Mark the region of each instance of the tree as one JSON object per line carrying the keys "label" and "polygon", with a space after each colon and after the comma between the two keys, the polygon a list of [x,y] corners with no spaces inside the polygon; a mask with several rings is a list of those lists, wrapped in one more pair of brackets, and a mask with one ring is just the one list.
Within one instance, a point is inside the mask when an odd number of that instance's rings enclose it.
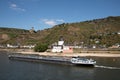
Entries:
{"label": "tree", "polygon": [[48,49],[48,45],[46,44],[38,44],[34,47],[34,51],[37,52],[43,52],[47,50]]}

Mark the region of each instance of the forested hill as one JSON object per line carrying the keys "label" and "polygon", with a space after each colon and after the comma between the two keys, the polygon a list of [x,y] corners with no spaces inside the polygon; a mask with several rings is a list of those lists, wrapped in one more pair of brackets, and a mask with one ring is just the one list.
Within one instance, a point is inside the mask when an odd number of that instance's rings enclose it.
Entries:
{"label": "forested hill", "polygon": [[35,31],[21,29],[7,28],[0,28],[0,44],[7,44],[5,43],[14,44],[18,43],[23,44],[34,44],[44,42],[50,44],[51,44],[58,41],[60,36],[62,36],[65,41],[65,44],[70,45],[80,45],[84,43],[86,45],[103,45],[110,46],[116,44],[120,44],[120,16],[111,16],[109,17],[100,19],[96,19],[87,21],[72,23],[65,23],[58,25],[54,26],[51,28],[43,30],[39,30],[35,32]]}

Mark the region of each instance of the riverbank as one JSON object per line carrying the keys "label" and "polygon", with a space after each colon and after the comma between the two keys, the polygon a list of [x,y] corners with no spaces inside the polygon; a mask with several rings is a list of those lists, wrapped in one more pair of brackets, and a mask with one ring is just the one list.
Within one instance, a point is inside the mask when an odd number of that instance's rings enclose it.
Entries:
{"label": "riverbank", "polygon": [[15,50],[11,49],[0,49],[0,52],[4,53],[2,52],[6,53],[5,52],[10,53],[14,53],[18,54],[16,53],[27,54],[37,54],[43,56],[54,56],[67,57],[78,56],[87,57],[85,56],[98,57],[120,57],[120,51],[103,51],[105,50],[97,51],[92,51],[82,50],[81,52],[67,53],[58,53],[44,52],[34,52],[33,50],[29,49],[13,49]]}
{"label": "riverbank", "polygon": [[116,54],[102,53],[56,53],[42,52],[41,53],[35,52],[18,52],[16,53],[29,54],[37,54],[43,56],[53,56],[66,57],[79,56],[85,57],[89,56],[94,57],[120,57],[120,54]]}

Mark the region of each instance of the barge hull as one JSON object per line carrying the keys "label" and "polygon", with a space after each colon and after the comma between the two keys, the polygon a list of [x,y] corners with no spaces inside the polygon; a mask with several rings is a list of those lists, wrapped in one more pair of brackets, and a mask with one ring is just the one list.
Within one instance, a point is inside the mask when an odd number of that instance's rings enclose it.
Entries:
{"label": "barge hull", "polygon": [[12,56],[14,55],[8,57],[10,58],[8,59],[17,60],[30,61],[41,62],[45,62],[49,63],[47,62],[52,63],[65,64],[73,65],[72,64],[70,61],[70,60],[62,58],[62,57],[58,59],[56,58],[57,59],[52,59],[52,57],[45,57],[41,58],[31,57],[23,56],[25,57],[21,56],[23,57],[17,56]]}
{"label": "barge hull", "polygon": [[47,62],[52,63],[65,64],[73,65],[82,66],[94,66],[94,64],[90,64],[80,63],[75,63],[71,62],[71,58],[65,57],[61,57],[47,56],[34,55],[28,54],[18,54],[20,55],[16,54],[12,55],[14,54],[10,55],[8,55],[9,59],[21,60],[25,61],[29,61],[42,62]]}

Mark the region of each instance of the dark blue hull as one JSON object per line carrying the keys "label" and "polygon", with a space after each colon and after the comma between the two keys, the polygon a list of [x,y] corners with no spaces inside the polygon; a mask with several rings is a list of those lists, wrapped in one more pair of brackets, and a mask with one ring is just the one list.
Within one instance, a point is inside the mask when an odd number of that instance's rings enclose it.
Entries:
{"label": "dark blue hull", "polygon": [[40,56],[26,55],[9,55],[9,57],[8,55],[9,59],[21,60],[28,61],[42,62],[56,63],[65,64],[73,64],[71,63],[69,58],[57,57],[52,57],[48,56],[50,57],[44,56]]}

